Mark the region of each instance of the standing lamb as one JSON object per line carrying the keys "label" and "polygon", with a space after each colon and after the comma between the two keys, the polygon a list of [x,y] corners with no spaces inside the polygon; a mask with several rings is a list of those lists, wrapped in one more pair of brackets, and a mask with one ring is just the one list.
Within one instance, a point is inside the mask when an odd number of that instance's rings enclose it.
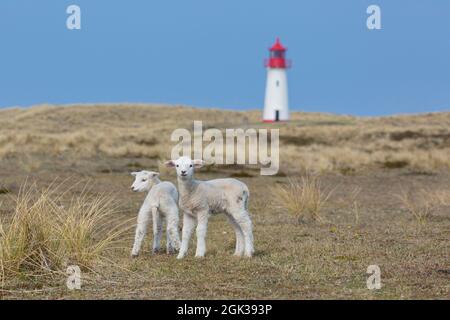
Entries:
{"label": "standing lamb", "polygon": [[144,202],[141,207],[138,216],[134,245],[132,251],[132,256],[137,258],[146,233],[150,218],[150,214],[152,214],[153,222],[153,254],[160,250],[160,245],[162,233],[162,216],[164,215],[166,219],[167,229],[167,253],[171,253],[179,249],[180,243],[178,228],[179,217],[179,213],[177,204],[178,200],[178,193],[175,186],[169,182],[161,182],[159,178],[159,173],[150,171],[132,172],[131,175],[135,176],[135,180],[131,188],[135,192],[148,192]]}
{"label": "standing lamb", "polygon": [[183,219],[182,240],[180,249],[178,259],[184,258],[187,252],[189,241],[196,221],[197,225],[196,231],[197,239],[196,257],[204,257],[206,249],[205,241],[208,219],[211,214],[224,212],[234,228],[236,236],[236,247],[234,255],[241,256],[251,257],[254,251],[253,244],[252,222],[248,212],[248,206],[249,190],[245,184],[235,179],[218,179],[206,181],[194,180],[194,168],[201,168],[204,164],[204,160],[192,160],[187,157],[181,157],[177,160],[171,160],[166,162],[166,166],[176,168],[180,197],[179,205],[183,213]]}

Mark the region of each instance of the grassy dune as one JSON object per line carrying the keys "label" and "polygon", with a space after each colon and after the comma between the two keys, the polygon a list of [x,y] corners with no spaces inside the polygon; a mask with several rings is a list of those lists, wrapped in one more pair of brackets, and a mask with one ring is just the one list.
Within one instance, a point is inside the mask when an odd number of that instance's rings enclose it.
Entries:
{"label": "grassy dune", "polygon": [[[450,113],[366,118],[315,113],[294,112],[290,122],[273,125],[260,123],[260,111],[243,112],[156,105],[103,105],[99,106],[39,106],[27,109],[0,110],[0,245],[0,298],[163,298],[272,298],[303,299],[326,298],[401,299],[449,297],[450,199]],[[223,216],[211,217],[207,240],[207,258],[200,260],[193,258],[195,241],[191,245],[188,259],[181,261],[164,254],[151,256],[148,238],[142,255],[134,261],[129,258],[132,242],[132,225],[145,195],[128,192],[132,179],[128,172],[141,169],[160,170],[164,180],[176,181],[174,173],[160,164],[171,155],[170,135],[175,128],[191,129],[193,120],[203,120],[203,128],[280,128],[280,170],[279,175],[262,177],[256,167],[228,166],[211,166],[196,173],[199,179],[236,177],[248,184],[251,193],[250,207],[255,227],[255,256],[252,260],[232,258],[234,242],[232,230]],[[112,222],[111,228],[91,228],[93,235],[77,234],[80,240],[69,251],[67,244],[75,238],[68,233],[67,240],[57,242],[57,267],[50,269],[52,276],[41,276],[43,268],[30,268],[29,257],[42,264],[43,255],[35,255],[36,250],[55,246],[53,232],[69,220],[74,229],[86,225],[79,219],[87,213],[97,214]],[[6,245],[16,248],[14,230],[26,230],[18,218],[17,204],[22,200],[20,190],[25,182],[35,184],[20,212],[33,223],[32,214],[38,210],[50,237],[41,238],[37,236],[21,238],[21,253],[31,248],[25,242],[34,238],[30,254],[14,260],[15,272],[4,272],[4,266],[11,261],[4,252]],[[83,290],[69,291],[65,285],[65,265],[76,262],[81,253],[88,253],[88,268],[83,268]],[[382,290],[371,291],[366,288],[367,267],[374,264],[381,266]],[[106,196],[105,202],[119,204],[112,210],[99,206],[97,198]],[[115,226],[128,227],[126,232],[114,233],[114,240],[108,238]],[[51,219],[52,214],[65,216],[61,225]],[[90,256],[90,249],[97,248],[100,242],[103,249]],[[47,239],[47,246],[35,239]],[[46,197],[50,185],[52,197]],[[32,206],[40,199],[40,206]]]}
{"label": "grassy dune", "polygon": [[[127,105],[106,106],[76,106],[66,107],[42,106],[29,109],[15,109],[0,111],[0,157],[28,159],[33,155],[49,157],[66,157],[85,159],[99,157],[117,158],[128,157],[162,159],[167,159],[170,154],[170,133],[176,128],[191,128],[193,120],[202,119],[204,127],[226,128],[241,127],[272,127],[260,123],[260,112],[240,112],[161,106]],[[421,171],[431,171],[450,168],[450,113],[436,113],[420,115],[367,118],[298,112],[293,114],[291,122],[278,125],[281,130],[281,161],[285,169],[341,172],[345,173],[372,168],[401,168],[405,167]]]}

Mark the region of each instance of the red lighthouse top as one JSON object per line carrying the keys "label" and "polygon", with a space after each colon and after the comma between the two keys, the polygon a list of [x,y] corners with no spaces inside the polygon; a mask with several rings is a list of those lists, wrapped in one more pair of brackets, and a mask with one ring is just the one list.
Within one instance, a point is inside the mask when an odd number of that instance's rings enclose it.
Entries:
{"label": "red lighthouse top", "polygon": [[291,64],[291,61],[285,58],[285,54],[287,50],[287,48],[282,45],[278,37],[275,44],[269,49],[270,53],[270,58],[265,60],[265,67],[272,68],[290,68]]}
{"label": "red lighthouse top", "polygon": [[277,38],[276,41],[276,43],[268,50],[273,51],[285,51],[288,49],[284,47],[281,43],[279,38]]}

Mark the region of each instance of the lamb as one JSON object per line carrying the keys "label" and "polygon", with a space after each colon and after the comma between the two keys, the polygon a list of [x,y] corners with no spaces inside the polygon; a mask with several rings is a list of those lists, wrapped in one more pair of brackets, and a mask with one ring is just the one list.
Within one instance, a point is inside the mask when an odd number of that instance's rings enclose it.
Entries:
{"label": "lamb", "polygon": [[246,185],[241,181],[234,179],[218,179],[206,181],[194,180],[194,168],[201,168],[204,164],[204,160],[192,160],[187,157],[180,157],[179,159],[167,161],[166,166],[176,168],[178,183],[180,194],[179,206],[183,214],[183,219],[182,238],[180,250],[177,258],[181,259],[185,257],[188,249],[188,244],[196,221],[197,223],[196,231],[197,239],[196,257],[204,257],[206,249],[205,239],[207,230],[207,224],[210,215],[221,212],[225,214],[232,225],[236,235],[236,246],[234,255],[240,257],[244,255],[249,258],[254,254],[253,241],[252,222],[248,210],[249,191]]}
{"label": "lamb", "polygon": [[178,193],[176,187],[171,183],[166,181],[161,182],[159,178],[159,173],[151,171],[143,171],[139,172],[132,172],[131,175],[135,176],[135,180],[131,188],[133,192],[148,192],[144,202],[141,207],[138,215],[135,239],[132,251],[132,257],[137,257],[146,233],[150,218],[151,213],[153,221],[153,254],[157,253],[160,249],[160,245],[162,233],[162,219],[165,215],[167,227],[167,246],[166,244],[167,253],[172,253],[180,248],[180,241],[178,228],[179,218],[179,213],[177,204],[178,200]]}

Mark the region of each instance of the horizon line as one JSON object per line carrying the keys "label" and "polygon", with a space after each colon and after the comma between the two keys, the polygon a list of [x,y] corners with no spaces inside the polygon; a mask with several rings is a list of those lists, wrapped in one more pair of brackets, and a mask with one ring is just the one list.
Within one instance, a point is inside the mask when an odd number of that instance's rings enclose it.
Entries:
{"label": "horizon line", "polygon": [[[208,106],[199,106],[181,103],[150,102],[86,102],[64,103],[52,103],[45,102],[29,105],[0,106],[0,111],[16,109],[29,109],[39,107],[74,107],[79,106],[84,107],[107,106],[122,106],[126,105],[133,106],[155,106],[180,107],[196,109],[205,109],[238,112],[253,112],[258,111],[263,112],[263,107],[247,108],[244,109],[228,107]],[[290,113],[309,113],[326,114],[340,116],[347,116],[365,118],[401,116],[408,116],[432,114],[446,113],[450,112],[450,108],[440,110],[417,112],[406,112],[383,114],[362,115],[350,113],[340,113],[325,111],[312,111],[308,109],[302,109],[290,108]]]}

